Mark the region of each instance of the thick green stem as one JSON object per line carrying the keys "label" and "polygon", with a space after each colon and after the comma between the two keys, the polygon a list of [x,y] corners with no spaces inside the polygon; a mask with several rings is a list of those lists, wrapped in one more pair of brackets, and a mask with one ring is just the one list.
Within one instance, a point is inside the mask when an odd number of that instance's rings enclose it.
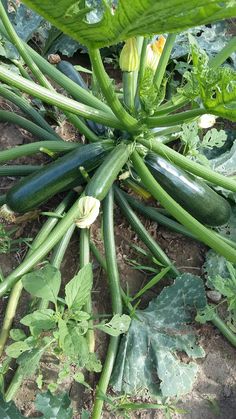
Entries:
{"label": "thick green stem", "polygon": [[39,246],[28,259],[22,262],[0,285],[0,297],[4,295],[23,275],[27,273],[48,254],[51,250],[60,240],[66,232],[79,216],[80,212],[78,205],[80,197],[77,200],[65,216],[61,219],[52,232],[47,238],[44,243]]}
{"label": "thick green stem", "polygon": [[167,115],[175,111],[180,109],[185,106],[189,104],[189,100],[185,99],[186,98],[181,98],[180,100],[175,103],[174,103],[171,101],[166,103],[158,108],[158,110],[154,113],[153,117],[159,117],[162,115]]}
{"label": "thick green stem", "polygon": [[209,66],[214,69],[215,69],[225,62],[230,56],[230,55],[236,51],[236,36],[230,39],[230,40],[224,48],[214,57],[209,61]]}
{"label": "thick green stem", "polygon": [[[90,262],[90,249],[89,238],[90,234],[89,229],[81,229],[80,232],[80,268],[82,268]],[[89,329],[86,336],[88,344],[89,350],[93,354],[95,350],[95,339],[93,327],[93,322],[92,318],[89,321]],[[92,302],[91,295],[90,295],[83,309],[89,314],[92,316]]]}
{"label": "thick green stem", "polygon": [[[100,109],[112,115],[112,113],[109,107],[92,95],[65,76],[53,66],[45,60],[25,43],[21,41],[24,50],[29,56],[32,62],[39,66],[42,72],[47,74],[67,91],[76,99],[86,104],[96,108],[96,109]],[[97,137],[76,115],[65,113],[66,115],[76,128],[78,128],[81,134],[85,135],[86,138],[93,142],[97,141]],[[0,21],[0,31],[10,40],[8,35],[5,30]],[[54,90],[48,81],[46,87],[50,90]]]}
{"label": "thick green stem", "polygon": [[149,40],[149,38],[144,38],[141,51],[140,58],[140,62],[138,74],[137,86],[136,99],[139,95],[140,86],[142,82],[142,81],[145,71],[146,59],[147,47]]}
{"label": "thick green stem", "polygon": [[135,85],[134,87],[135,78],[134,80],[135,74],[135,72],[130,72],[124,71],[123,74],[123,97],[124,103],[127,109],[132,112],[134,109]]}
{"label": "thick green stem", "polygon": [[67,116],[68,121],[72,123],[74,127],[78,129],[79,133],[85,136],[85,138],[89,140],[91,142],[95,142],[100,140],[100,138],[77,116],[72,114],[73,113],[67,113],[66,111],[65,115]]}
{"label": "thick green stem", "polygon": [[168,35],[158,64],[154,77],[154,83],[157,89],[159,90],[164,76],[169,59],[176,38],[176,34],[173,33]]}
{"label": "thick green stem", "polygon": [[138,36],[136,37],[138,56],[140,57],[139,68],[134,73],[133,81],[134,93],[134,105],[136,110],[138,110],[140,106],[139,102],[139,98],[137,94],[138,92],[139,75],[140,71],[141,61],[141,57],[144,41],[145,43],[145,38],[142,36]]}
{"label": "thick green stem", "polygon": [[132,155],[132,160],[135,169],[142,181],[145,186],[150,192],[154,198],[158,200],[164,208],[166,208],[168,212],[182,224],[193,234],[201,241],[223,256],[232,263],[236,263],[236,251],[203,225],[199,222],[186,211],[169,195],[165,191],[158,183],[151,174],[145,165],[142,159],[136,151]]}
{"label": "thick green stem", "polygon": [[[106,259],[107,271],[111,296],[113,314],[122,314],[122,303],[120,291],[119,274],[117,264],[114,235],[113,212],[113,191],[111,189],[103,202],[103,227],[104,243]],[[119,341],[119,337],[111,337],[110,340],[107,353],[106,358],[97,388],[94,406],[92,414],[92,419],[100,419],[101,417],[103,405],[104,401],[100,398],[99,394],[106,394],[114,364],[118,348]]]}
{"label": "thick green stem", "polygon": [[[8,338],[10,329],[12,324],[23,287],[21,281],[18,281],[12,289],[8,302],[2,327],[0,337],[0,357],[2,353],[6,342]],[[44,243],[50,233],[58,222],[58,218],[50,217],[43,226],[37,235],[32,244],[30,249],[27,254],[25,261],[28,260],[33,253],[40,245]],[[58,215],[62,215],[67,207],[71,202],[72,198],[76,195],[74,193],[70,192],[67,196],[57,208],[54,212]],[[61,252],[57,252],[57,254],[61,254]],[[58,263],[58,260],[55,262]]]}
{"label": "thick green stem", "polygon": [[[0,3],[0,14],[2,18],[3,23],[8,34],[14,46],[16,46],[20,54],[25,62],[41,85],[52,91],[54,90],[50,83],[44,75],[44,69],[40,70],[36,64],[34,60],[28,52],[26,45],[22,41],[17,35],[13,28],[3,7]],[[84,135],[91,141],[97,141],[97,137],[79,118],[74,115],[67,114],[69,120],[73,123],[75,127],[79,129],[80,133]]]}
{"label": "thick green stem", "polygon": [[138,126],[138,121],[129,114],[124,108],[121,104],[116,94],[112,85],[112,81],[107,74],[104,68],[99,50],[97,49],[90,49],[89,52],[90,58],[93,68],[96,77],[103,94],[108,104],[116,116],[123,126],[127,131],[133,131],[137,130]]}
{"label": "thick green stem", "polygon": [[0,151],[0,161],[1,163],[16,159],[23,156],[28,156],[42,151],[43,150],[48,150],[55,153],[59,152],[63,152],[65,153],[77,148],[81,144],[76,143],[72,143],[60,141],[56,142],[48,141],[43,141],[39,142],[36,142],[15,147],[7,150]]}
{"label": "thick green stem", "polygon": [[18,115],[14,113],[13,112],[0,110],[0,122],[7,122],[15,124],[26,130],[31,133],[35,136],[39,138],[42,138],[42,140],[53,141],[59,141],[57,140],[63,141],[60,137],[55,134],[51,133],[25,118]]}
{"label": "thick green stem", "polygon": [[0,176],[24,176],[33,173],[43,167],[39,165],[38,166],[34,165],[10,165],[8,166],[0,166]]}
{"label": "thick green stem", "polygon": [[104,111],[95,109],[86,105],[79,103],[72,99],[68,98],[63,95],[47,89],[38,85],[31,81],[27,80],[20,76],[10,71],[4,67],[0,65],[0,79],[6,83],[14,86],[20,90],[25,92],[51,105],[56,106],[64,111],[70,112],[73,114],[81,116],[86,119],[90,119],[94,121],[114,128],[118,128],[122,129],[124,126],[117,118],[109,113],[105,113]]}
{"label": "thick green stem", "polygon": [[5,87],[1,85],[0,86],[0,96],[10,101],[20,108],[23,112],[31,118],[36,124],[56,137],[58,138],[56,139],[61,139],[46,121],[40,114],[40,113],[33,108],[25,98],[16,94]]}
{"label": "thick green stem", "polygon": [[140,238],[147,247],[151,253],[153,257],[159,261],[165,266],[170,267],[170,271],[175,276],[179,274],[179,271],[174,267],[172,263],[167,256],[156,242],[150,235],[147,231],[126,200],[124,193],[118,188],[114,186],[115,192],[115,198],[118,204],[125,216],[128,221]]}
{"label": "thick green stem", "polygon": [[218,314],[214,309],[214,312],[210,321],[214,324],[214,326],[218,328],[218,329],[229,342],[235,347],[236,347],[236,334],[232,332],[222,319],[221,319]]}
{"label": "thick green stem", "polygon": [[[132,196],[122,191],[126,199],[132,207],[145,216],[161,225],[163,225],[178,233],[182,234],[192,239],[196,240],[196,236],[191,233],[187,228],[168,217],[162,214],[157,208],[148,206],[142,202],[136,199]],[[224,236],[223,236],[216,232],[211,230],[213,234],[217,236],[230,246],[236,249],[236,243]]]}
{"label": "thick green stem", "polygon": [[236,192],[236,181],[232,179],[226,177],[220,174],[215,172],[211,169],[193,161],[184,156],[162,143],[158,141],[150,139],[150,140],[139,137],[138,136],[137,141],[149,149],[164,157],[185,170],[190,172],[206,180],[211,183],[215,184],[231,191]]}
{"label": "thick green stem", "polygon": [[140,201],[136,199],[132,196],[122,191],[122,193],[133,209],[134,207],[137,211],[146,216],[150,219],[156,222],[161,225],[163,225],[178,233],[183,234],[188,237],[194,239],[195,239],[195,236],[191,233],[183,226],[175,221],[167,217],[161,213],[156,208],[145,205]]}
{"label": "thick green stem", "polygon": [[172,115],[163,116],[149,117],[145,120],[142,122],[146,123],[149,128],[162,127],[167,127],[175,125],[178,125],[194,119],[206,113],[207,112],[206,110],[202,108],[197,108],[199,109],[195,109],[187,111],[186,111]]}
{"label": "thick green stem", "polygon": [[[17,68],[18,68],[20,72],[23,77],[29,80],[33,80],[32,79],[24,67],[24,66],[21,62],[16,59],[14,60],[12,60],[12,61]],[[0,29],[1,27],[1,21],[0,23]]]}
{"label": "thick green stem", "polygon": [[47,88],[51,85],[50,84],[44,75],[39,69],[26,50],[23,43],[15,31],[10,21],[2,3],[2,1],[0,1],[0,17],[4,26],[13,45],[16,47],[24,61],[28,66],[34,75],[41,85]]}

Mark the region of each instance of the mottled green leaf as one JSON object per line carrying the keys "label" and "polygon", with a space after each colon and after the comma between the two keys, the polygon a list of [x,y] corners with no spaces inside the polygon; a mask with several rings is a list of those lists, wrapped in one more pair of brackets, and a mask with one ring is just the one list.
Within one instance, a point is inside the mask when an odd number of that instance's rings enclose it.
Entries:
{"label": "mottled green leaf", "polygon": [[212,250],[209,250],[206,255],[205,262],[203,266],[204,271],[207,277],[212,277],[216,275],[220,276],[223,278],[227,278],[228,276],[227,262],[225,258],[223,256],[219,255]]}
{"label": "mottled green leaf", "polygon": [[[220,2],[217,0],[190,0],[184,3],[177,0],[168,0],[164,2],[161,0],[134,0],[130,1],[124,0],[119,0],[116,8],[110,0],[102,0],[102,12],[100,6],[101,2],[99,0],[88,3],[82,0],[62,0],[58,1],[36,0],[24,0],[24,3],[40,14],[65,33],[83,44],[95,47],[102,47],[117,43],[131,37],[138,35],[142,35],[181,31],[187,28],[207,23],[236,15],[236,4],[235,0],[225,0]],[[89,13],[88,4],[91,4]],[[95,23],[89,23],[88,20]]]}
{"label": "mottled green leaf", "polygon": [[22,415],[13,402],[8,402],[10,403],[5,402],[1,394],[0,395],[0,415],[1,419],[19,419],[24,418],[26,417]]}
{"label": "mottled green leaf", "polygon": [[30,40],[33,34],[37,29],[44,19],[36,13],[34,11],[27,8],[22,4],[19,4],[9,16],[12,24],[17,33],[20,38],[27,42],[28,41]]}
{"label": "mottled green leaf", "polygon": [[46,419],[73,419],[73,411],[71,407],[71,401],[69,397],[66,393],[61,393],[54,395],[48,391],[45,393],[41,393],[37,394],[35,403],[36,409],[44,415],[43,418]]}
{"label": "mottled green leaf", "polygon": [[[174,46],[172,50],[171,57],[174,59],[178,59],[189,54],[190,50],[188,36],[190,32],[193,36],[197,36],[197,40],[200,47],[202,49],[206,52],[210,58],[212,58],[223,49],[231,38],[232,34],[230,29],[232,24],[230,21],[225,20],[214,23],[209,26],[201,26],[190,29],[177,35],[176,41]],[[234,52],[231,56],[231,59],[235,66],[236,60],[236,55]]]}
{"label": "mottled green leaf", "polygon": [[59,292],[61,283],[61,275],[59,270],[53,266],[48,264],[39,270],[31,272],[27,274],[22,277],[22,282],[25,289],[31,294],[36,297],[42,298],[49,301],[53,302],[55,305],[57,298]]}
{"label": "mottled green leaf", "polygon": [[126,333],[129,328],[130,323],[131,319],[128,315],[122,314],[124,315],[120,315],[116,314],[112,318],[108,323],[104,323],[102,324],[96,325],[96,328],[112,336],[118,336],[121,334]]}
{"label": "mottled green leaf", "polygon": [[136,310],[136,318],[132,320],[128,333],[122,339],[112,378],[112,385],[115,391],[133,394],[141,393],[147,391],[152,395],[158,395],[161,389],[163,396],[179,396],[191,390],[197,370],[196,364],[192,362],[185,363],[178,358],[178,351],[184,352],[190,357],[195,358],[204,356],[202,348],[196,345],[196,338],[189,324],[193,319],[194,310],[200,309],[206,306],[206,300],[204,288],[201,278],[187,273],[176,278],[175,283],[171,286],[164,288],[158,297],[149,304],[148,308],[142,311]]}

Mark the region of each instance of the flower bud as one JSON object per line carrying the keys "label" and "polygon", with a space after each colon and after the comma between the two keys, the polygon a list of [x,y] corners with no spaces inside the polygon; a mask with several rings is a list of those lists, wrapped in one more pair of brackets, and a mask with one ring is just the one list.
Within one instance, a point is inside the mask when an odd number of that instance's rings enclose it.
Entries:
{"label": "flower bud", "polygon": [[78,227],[82,229],[85,228],[89,228],[94,222],[98,216],[99,214],[100,205],[100,201],[97,199],[91,196],[84,196],[86,197],[81,197],[78,204],[79,212],[79,217],[75,222]]}
{"label": "flower bud", "polygon": [[122,71],[130,72],[138,70],[139,66],[139,54],[138,54],[136,38],[129,38],[125,43],[121,52],[119,60],[119,64]]}
{"label": "flower bud", "polygon": [[159,62],[165,43],[165,38],[161,35],[156,41],[151,44],[148,45],[147,48],[146,62],[146,66],[150,68],[154,71],[156,71],[157,66]]}
{"label": "flower bud", "polygon": [[204,114],[199,118],[198,122],[198,126],[201,128],[205,128],[203,129],[210,128],[214,125],[216,121],[216,117],[214,115],[208,114]]}

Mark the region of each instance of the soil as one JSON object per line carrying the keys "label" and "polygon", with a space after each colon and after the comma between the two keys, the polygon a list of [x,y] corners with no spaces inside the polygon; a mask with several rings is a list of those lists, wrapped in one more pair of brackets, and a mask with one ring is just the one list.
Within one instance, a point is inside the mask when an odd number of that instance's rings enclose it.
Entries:
{"label": "soil", "polygon": [[[208,324],[203,326],[198,325],[195,329],[199,342],[204,349],[206,354],[205,358],[198,360],[199,372],[192,392],[176,402],[177,407],[186,410],[185,415],[177,413],[173,414],[172,418],[203,419],[236,419],[236,374],[235,351],[212,325]],[[206,247],[195,241],[169,231],[153,222],[148,221],[141,217],[146,227],[155,240],[156,240],[180,270],[201,275]],[[132,246],[133,243],[142,246],[135,234],[116,208],[116,227],[115,232],[119,267],[123,289],[128,286],[131,294],[139,290],[147,280],[147,274],[133,269],[128,261],[138,257]],[[94,260],[95,278],[93,296],[94,312],[102,314],[111,312],[110,300],[105,277],[100,267]],[[15,399],[16,404],[26,417],[37,416],[34,409],[34,399],[38,390],[34,377],[23,384]],[[4,149],[32,141],[31,136],[15,126],[6,124],[0,124],[0,149]],[[83,408],[92,408],[93,394],[78,384],[74,383],[69,378],[62,388],[69,392],[75,411],[79,412]],[[73,237],[62,266],[62,273],[64,284],[72,278],[78,268],[78,231]],[[0,255],[0,265],[4,276],[12,271],[21,261],[26,251],[26,245],[22,244],[17,251]],[[59,371],[54,359],[46,356],[41,364],[41,370],[45,384],[54,382]],[[19,226],[16,235],[23,237],[34,237],[44,217],[40,218]],[[23,293],[13,327],[18,327],[20,318],[27,312],[30,302],[29,297]],[[102,361],[105,356],[108,338],[99,332],[97,336],[97,350]],[[169,284],[167,279],[146,294],[142,302],[141,308],[146,307],[149,301],[159,293],[164,284]],[[149,411],[136,412],[129,416],[133,418],[156,418],[161,419],[165,416],[158,411]],[[9,177],[0,179],[0,192],[4,193],[17,180]],[[45,156],[40,155],[32,158],[27,158],[27,164],[41,164],[48,160]],[[92,230],[93,238],[100,248],[101,246],[99,223]],[[98,375],[91,374],[87,379],[94,389],[98,380]],[[53,209],[59,201],[54,199],[43,207],[44,210]],[[64,129],[64,138],[73,140],[75,135],[73,131]],[[103,418],[119,418],[118,414],[114,415],[109,409],[104,411]],[[2,321],[7,301],[5,297],[0,307],[0,321]],[[19,159],[14,163],[26,163],[25,159]],[[74,419],[80,419],[80,414],[75,413]],[[5,108],[6,105],[4,101],[1,107]]]}

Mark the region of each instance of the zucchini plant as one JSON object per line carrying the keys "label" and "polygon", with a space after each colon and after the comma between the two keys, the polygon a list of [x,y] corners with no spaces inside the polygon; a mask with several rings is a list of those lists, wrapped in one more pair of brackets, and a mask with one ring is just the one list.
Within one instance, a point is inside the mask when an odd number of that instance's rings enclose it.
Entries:
{"label": "zucchini plant", "polygon": [[[174,140],[186,138],[186,124],[206,123],[208,115],[236,121],[236,73],[232,68],[222,65],[236,48],[235,36],[214,58],[209,59],[193,37],[189,35],[190,53],[192,62],[191,71],[187,69],[179,89],[171,93],[173,78],[169,64],[172,49],[175,45],[177,33],[189,28],[236,15],[236,1],[192,0],[185,4],[176,0],[158,1],[148,0],[92,2],[63,0],[59,2],[42,0],[22,1],[45,18],[61,31],[87,47],[91,63],[93,81],[97,87],[97,96],[70,64],[62,62],[55,66],[49,63],[18,36],[10,22],[4,6],[0,0],[0,35],[17,48],[22,60],[21,74],[11,71],[2,63],[0,67],[0,94],[23,110],[25,117],[4,111],[0,112],[0,120],[15,123],[32,133],[37,142],[0,152],[0,161],[5,163],[22,155],[29,155],[40,151],[47,154],[55,160],[40,168],[11,168],[13,176],[26,175],[2,197],[1,216],[12,220],[13,211],[24,214],[39,207],[55,194],[75,188],[76,193],[71,193],[49,217],[36,238],[23,262],[0,283],[0,297],[10,291],[3,327],[0,336],[0,350],[4,351],[23,286],[38,299],[39,308],[21,321],[30,328],[31,335],[8,346],[7,355],[18,358],[19,367],[5,394],[6,401],[11,400],[24,378],[23,369],[29,360],[38,361],[45,350],[55,351],[57,346],[69,359],[67,366],[76,358],[77,366],[97,371],[94,359],[94,329],[91,294],[92,284],[91,274],[83,276],[83,291],[78,276],[66,285],[65,299],[58,297],[60,286],[59,267],[73,230],[80,228],[80,274],[90,266],[90,247],[107,272],[112,304],[112,320],[98,326],[111,335],[106,358],[98,385],[92,415],[93,419],[100,418],[119,345],[119,334],[126,331],[122,314],[125,306],[130,316],[136,313],[134,307],[121,288],[115,248],[113,206],[114,197],[126,218],[160,266],[176,280],[175,285],[164,290],[156,301],[145,311],[139,310],[137,316],[147,321],[149,310],[155,318],[155,308],[166,297],[169,303],[177,288],[183,295],[176,303],[180,311],[184,309],[186,293],[190,310],[184,311],[184,320],[190,322],[192,309],[203,309],[205,302],[201,278],[183,276],[146,230],[133,209],[160,223],[200,241],[232,263],[236,264],[236,246],[234,241],[222,235],[214,228],[226,224],[231,216],[230,203],[214,189],[219,188],[236,193],[236,180],[212,169],[199,158],[199,153],[190,153],[189,140],[182,154],[170,145]],[[65,143],[46,121],[36,112],[30,99],[21,98],[22,92],[51,107],[51,113],[61,112],[83,137],[86,144]],[[124,87],[118,93],[104,66],[99,49],[124,41],[119,61]],[[90,227],[97,217],[102,207],[105,262],[99,255],[89,239]],[[162,210],[145,206],[130,195],[120,190],[116,183],[128,177],[130,189],[149,194],[162,206]],[[190,374],[192,383],[197,369],[192,363],[184,367],[177,363],[172,352],[184,348],[177,339],[168,354],[170,362]],[[185,384],[174,393],[169,391],[160,362],[157,373],[162,382],[160,388],[165,396],[181,395],[190,388]],[[119,382],[113,386],[118,389],[130,391],[133,383],[127,383],[124,366],[122,371],[116,366],[114,375]],[[53,249],[52,265],[56,267],[56,281],[53,275],[42,278],[42,271],[48,269],[51,265],[38,269],[37,264],[44,261]],[[122,344],[129,340],[133,330],[140,328],[139,320],[134,317],[129,331]],[[219,136],[214,133],[214,139],[205,138],[205,148],[219,143]],[[186,338],[194,348],[194,357],[202,355],[202,350],[196,347],[189,333]],[[76,344],[84,348],[84,357],[76,357]],[[221,324],[220,330],[228,337],[234,333]],[[78,370],[76,379],[86,385],[82,372]],[[161,356],[157,334],[154,349]],[[65,94],[56,92],[55,83],[64,89]],[[74,303],[78,312],[77,318],[70,310]],[[149,377],[146,388],[155,392]],[[55,311],[48,308],[48,301],[54,304]],[[50,330],[51,338],[42,334]],[[42,333],[41,341],[34,340]],[[195,291],[201,293],[193,298]],[[231,343],[235,344],[235,339],[230,338]]]}

